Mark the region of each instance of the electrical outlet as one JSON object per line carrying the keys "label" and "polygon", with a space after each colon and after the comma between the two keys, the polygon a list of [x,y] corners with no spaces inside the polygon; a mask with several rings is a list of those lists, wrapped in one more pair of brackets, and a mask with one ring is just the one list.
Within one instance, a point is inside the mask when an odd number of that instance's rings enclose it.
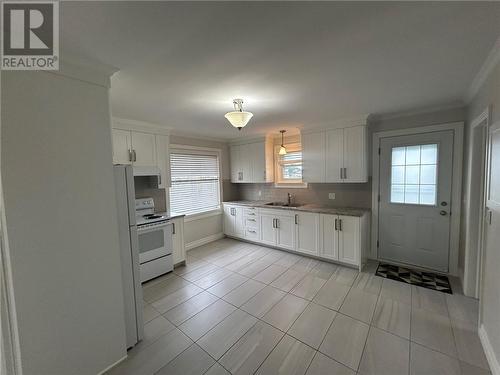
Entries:
{"label": "electrical outlet", "polygon": [[261,197],[262,196],[262,192],[260,189],[258,192],[258,196]]}
{"label": "electrical outlet", "polygon": [[328,197],[329,197],[330,200],[334,200],[335,198],[335,193],[329,193]]}

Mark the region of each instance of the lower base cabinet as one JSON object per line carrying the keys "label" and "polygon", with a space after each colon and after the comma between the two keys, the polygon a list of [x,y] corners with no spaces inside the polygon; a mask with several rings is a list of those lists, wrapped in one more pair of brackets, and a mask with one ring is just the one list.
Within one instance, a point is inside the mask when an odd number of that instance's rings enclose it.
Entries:
{"label": "lower base cabinet", "polygon": [[244,213],[249,211],[248,207],[232,205],[224,205],[224,233],[229,236],[244,239],[266,245],[305,254],[359,267],[366,262],[368,250],[369,232],[369,214],[367,213],[360,217],[354,216],[314,213],[301,211],[258,208],[252,208],[250,222],[247,217],[243,218]]}
{"label": "lower base cabinet", "polygon": [[183,262],[186,260],[186,254],[184,238],[184,217],[178,217],[180,218],[175,218],[171,220],[173,227],[172,241],[173,247],[173,262],[174,266]]}

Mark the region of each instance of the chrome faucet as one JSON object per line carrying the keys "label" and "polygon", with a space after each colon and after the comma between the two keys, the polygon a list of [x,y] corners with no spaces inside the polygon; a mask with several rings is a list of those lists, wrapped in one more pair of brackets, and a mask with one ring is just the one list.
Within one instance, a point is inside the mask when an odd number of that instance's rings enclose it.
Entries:
{"label": "chrome faucet", "polygon": [[289,193],[287,193],[287,205],[290,206],[291,206],[292,200],[292,195]]}

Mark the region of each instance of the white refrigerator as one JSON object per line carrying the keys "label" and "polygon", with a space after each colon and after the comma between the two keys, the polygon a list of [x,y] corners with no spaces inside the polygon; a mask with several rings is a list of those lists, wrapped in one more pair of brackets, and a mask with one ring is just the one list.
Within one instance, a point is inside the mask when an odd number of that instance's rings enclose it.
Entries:
{"label": "white refrigerator", "polygon": [[122,274],[127,347],[130,348],[143,338],[143,301],[142,288],[140,280],[138,239],[136,222],[135,203],[135,196],[133,170],[131,166],[121,165],[114,165],[114,173],[118,216],[119,238]]}

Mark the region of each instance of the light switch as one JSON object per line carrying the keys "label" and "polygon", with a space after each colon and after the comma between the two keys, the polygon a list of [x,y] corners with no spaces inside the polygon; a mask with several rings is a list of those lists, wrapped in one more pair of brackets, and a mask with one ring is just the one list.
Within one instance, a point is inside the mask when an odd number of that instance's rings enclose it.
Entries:
{"label": "light switch", "polygon": [[334,200],[335,198],[335,193],[329,193],[328,197],[329,197],[330,200]]}

